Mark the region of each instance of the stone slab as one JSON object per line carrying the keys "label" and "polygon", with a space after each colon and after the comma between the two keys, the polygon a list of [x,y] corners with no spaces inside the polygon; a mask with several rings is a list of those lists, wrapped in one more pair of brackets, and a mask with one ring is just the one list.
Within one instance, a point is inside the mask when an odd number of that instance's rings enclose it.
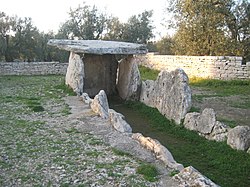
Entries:
{"label": "stone slab", "polygon": [[48,45],[57,47],[57,48],[77,53],[97,54],[101,55],[104,54],[123,54],[127,55],[132,54],[145,54],[147,53],[147,49],[145,45],[132,43],[122,42],[112,41],[92,40],[68,40],[56,39],[52,39],[48,41]]}

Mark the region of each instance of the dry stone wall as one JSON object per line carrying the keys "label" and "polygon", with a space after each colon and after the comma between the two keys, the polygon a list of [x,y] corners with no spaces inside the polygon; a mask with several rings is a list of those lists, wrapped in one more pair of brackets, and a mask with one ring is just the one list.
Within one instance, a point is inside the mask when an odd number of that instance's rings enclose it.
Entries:
{"label": "dry stone wall", "polygon": [[250,79],[250,61],[243,65],[242,57],[224,56],[184,56],[162,55],[154,55],[153,53],[149,53],[146,55],[137,55],[137,60],[138,64],[148,67],[152,69],[172,71],[178,68],[182,68],[186,72],[189,77],[194,77],[209,78],[226,80],[229,79]]}
{"label": "dry stone wall", "polygon": [[0,62],[0,75],[48,75],[52,74],[59,75],[65,75],[67,70],[68,64],[69,63],[50,62]]}

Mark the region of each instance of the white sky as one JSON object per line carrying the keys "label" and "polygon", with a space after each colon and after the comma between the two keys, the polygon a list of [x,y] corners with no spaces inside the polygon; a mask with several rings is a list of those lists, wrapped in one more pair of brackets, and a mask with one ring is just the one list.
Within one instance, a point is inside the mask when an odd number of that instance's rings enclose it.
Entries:
{"label": "white sky", "polygon": [[82,5],[84,1],[88,5],[97,5],[98,10],[105,11],[108,15],[111,14],[120,18],[120,20],[125,22],[130,16],[135,15],[141,13],[145,10],[153,10],[153,16],[154,24],[156,27],[155,32],[157,39],[160,32],[162,36],[167,32],[165,28],[161,26],[162,21],[163,23],[163,18],[167,16],[164,12],[166,5],[167,0],[157,0],[153,1],[147,0],[121,0],[123,1],[115,0],[52,0],[0,0],[0,10],[11,16],[16,15],[19,17],[31,17],[35,26],[41,31],[45,31],[46,32],[50,30],[57,31],[61,23],[63,23],[68,17],[68,13],[71,8],[76,8],[80,4]]}

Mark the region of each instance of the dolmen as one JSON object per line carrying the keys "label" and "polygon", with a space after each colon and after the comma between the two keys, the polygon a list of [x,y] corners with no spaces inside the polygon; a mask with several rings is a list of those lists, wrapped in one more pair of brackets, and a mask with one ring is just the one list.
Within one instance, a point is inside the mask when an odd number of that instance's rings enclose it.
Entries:
{"label": "dolmen", "polygon": [[139,100],[141,82],[140,75],[134,55],[139,54],[147,54],[147,49],[145,45],[132,43],[112,41],[92,40],[67,40],[53,39],[48,41],[48,45],[56,47],[70,52],[69,63],[66,75],[66,84],[74,90],[78,95],[82,95],[82,93],[87,93],[90,97],[94,97],[100,90],[104,90],[107,95],[114,95],[117,91],[120,97],[126,100],[130,99],[135,100]]}

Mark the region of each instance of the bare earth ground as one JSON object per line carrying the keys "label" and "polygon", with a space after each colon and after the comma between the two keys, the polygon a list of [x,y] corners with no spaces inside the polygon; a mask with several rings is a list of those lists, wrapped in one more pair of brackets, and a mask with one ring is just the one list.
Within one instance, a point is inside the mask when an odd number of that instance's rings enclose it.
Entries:
{"label": "bare earth ground", "polygon": [[[148,151],[140,147],[137,142],[111,128],[109,121],[105,121],[96,115],[76,97],[67,97],[63,100],[60,96],[60,90],[53,89],[55,85],[60,84],[60,77],[47,76],[49,77],[33,77],[30,79],[27,77],[12,77],[8,78],[0,77],[0,186],[103,186],[107,187],[120,186],[178,186],[169,175],[169,171],[156,161],[152,154]],[[144,177],[136,172],[137,168],[146,162],[150,162],[157,165],[160,173],[158,182],[150,182],[144,179]],[[33,112],[28,105],[39,105],[39,102],[43,107],[45,111]],[[70,105],[72,115],[67,113]]]}
{"label": "bare earth ground", "polygon": [[234,126],[239,125],[245,125],[250,126],[250,108],[248,107],[244,107],[245,103],[250,101],[250,96],[242,96],[238,95],[221,97],[216,96],[216,93],[202,89],[203,88],[192,87],[192,103],[193,107],[195,107],[201,109],[201,111],[206,108],[213,108],[215,111],[217,116],[217,120],[222,121],[227,124]]}

